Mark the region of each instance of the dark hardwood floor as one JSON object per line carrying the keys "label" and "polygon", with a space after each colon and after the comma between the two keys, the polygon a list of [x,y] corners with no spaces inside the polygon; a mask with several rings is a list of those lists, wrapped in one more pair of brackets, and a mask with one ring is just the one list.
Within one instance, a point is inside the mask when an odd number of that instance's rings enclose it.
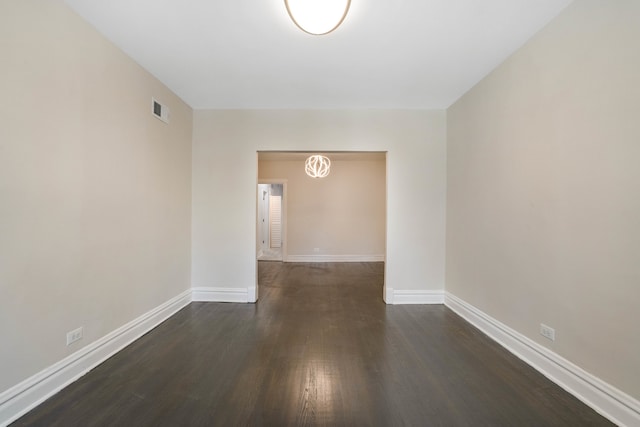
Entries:
{"label": "dark hardwood floor", "polygon": [[17,421],[14,425],[47,426],[292,426],[310,425],[393,426],[599,426],[613,425],[476,330],[444,306],[386,306],[382,300],[383,263],[315,264],[286,264],[262,261],[259,265],[260,297],[258,304],[194,303]]}

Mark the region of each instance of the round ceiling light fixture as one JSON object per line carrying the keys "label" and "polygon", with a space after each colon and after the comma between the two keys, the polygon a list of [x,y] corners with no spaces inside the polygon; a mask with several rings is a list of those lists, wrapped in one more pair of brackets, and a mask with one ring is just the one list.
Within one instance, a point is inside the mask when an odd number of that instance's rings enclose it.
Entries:
{"label": "round ceiling light fixture", "polygon": [[286,9],[293,22],[304,32],[314,35],[322,35],[327,34],[335,30],[344,20],[349,10],[351,0],[285,0]]}
{"label": "round ceiling light fixture", "polygon": [[307,175],[313,178],[322,178],[327,177],[330,171],[330,167],[331,163],[328,157],[321,155],[312,155],[306,159],[305,164],[305,171]]}

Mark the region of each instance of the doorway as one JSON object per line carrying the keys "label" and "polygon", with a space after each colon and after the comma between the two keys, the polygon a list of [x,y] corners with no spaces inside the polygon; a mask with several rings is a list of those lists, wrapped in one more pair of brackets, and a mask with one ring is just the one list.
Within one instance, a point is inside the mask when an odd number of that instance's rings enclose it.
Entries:
{"label": "doorway", "polygon": [[[270,258],[287,263],[384,263],[386,259],[387,164],[386,152],[342,151],[323,152],[331,161],[329,174],[322,178],[314,178],[306,172],[306,161],[313,152],[299,151],[257,151],[257,163],[256,200],[258,208],[265,212],[256,216],[256,272],[260,264],[265,268],[270,264],[262,262],[269,249],[269,221],[267,217],[270,190],[257,184],[272,184],[284,182],[282,205],[282,258]],[[256,293],[259,285],[256,273]]]}
{"label": "doorway", "polygon": [[258,185],[257,197],[258,195],[257,206],[257,260],[262,261],[283,261],[285,257],[285,223],[284,206],[285,182],[260,182]]}

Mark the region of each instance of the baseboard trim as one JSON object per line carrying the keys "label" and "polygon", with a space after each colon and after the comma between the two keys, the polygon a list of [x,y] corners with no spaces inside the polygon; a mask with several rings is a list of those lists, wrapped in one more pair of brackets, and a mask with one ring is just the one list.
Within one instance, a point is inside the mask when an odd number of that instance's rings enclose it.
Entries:
{"label": "baseboard trim", "polygon": [[258,296],[258,289],[255,285],[254,287],[251,287],[247,288],[248,296],[248,301],[249,303],[253,303],[257,302]]}
{"label": "baseboard trim", "polygon": [[620,426],[635,426],[640,425],[640,401],[637,400],[584,370],[576,365],[507,326],[463,300],[447,292],[445,296],[445,305],[525,362],[540,372],[548,378],[605,417]]}
{"label": "baseboard trim", "polygon": [[58,362],[0,394],[0,426],[5,426],[16,420],[41,403],[81,377],[89,371],[170,317],[191,302],[191,289],[184,292],[88,345]]}
{"label": "baseboard trim", "polygon": [[[194,287],[192,290],[192,301],[197,302],[225,302],[242,303],[255,302],[255,300],[250,301],[250,295],[249,288],[232,288],[210,287]],[[255,289],[254,287],[253,296],[255,299]]]}
{"label": "baseboard trim", "polygon": [[385,303],[389,305],[393,304],[393,300],[394,290],[393,288],[387,287],[385,284],[383,291],[383,299]]}
{"label": "baseboard trim", "polygon": [[440,290],[401,290],[390,288],[385,288],[385,302],[388,304],[398,305],[419,304],[444,304],[444,291]]}
{"label": "baseboard trim", "polygon": [[315,263],[338,262],[385,262],[385,255],[288,255],[285,260],[285,262],[298,263]]}

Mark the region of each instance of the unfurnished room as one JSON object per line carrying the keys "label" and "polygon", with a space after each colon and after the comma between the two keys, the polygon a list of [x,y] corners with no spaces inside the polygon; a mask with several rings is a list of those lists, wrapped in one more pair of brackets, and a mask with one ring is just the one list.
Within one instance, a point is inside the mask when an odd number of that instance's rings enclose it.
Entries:
{"label": "unfurnished room", "polygon": [[640,0],[188,0],[0,0],[0,426],[640,426]]}

